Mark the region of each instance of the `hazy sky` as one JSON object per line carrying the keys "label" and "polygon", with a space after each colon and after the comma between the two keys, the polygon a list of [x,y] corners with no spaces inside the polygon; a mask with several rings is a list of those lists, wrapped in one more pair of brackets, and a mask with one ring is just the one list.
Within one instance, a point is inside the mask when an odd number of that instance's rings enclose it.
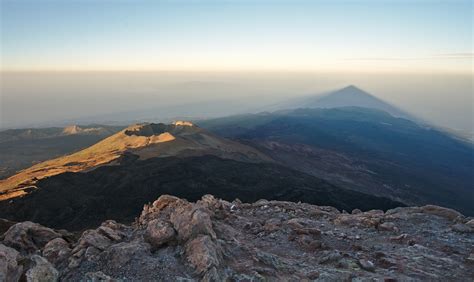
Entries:
{"label": "hazy sky", "polygon": [[[136,116],[116,113],[133,111],[155,117],[164,112],[182,115],[229,114],[239,111],[250,110],[296,96],[326,91],[354,84],[391,103],[436,124],[473,132],[473,5],[471,0],[425,0],[321,1],[221,0],[211,1],[187,0],[164,1],[122,0],[0,0],[1,16],[0,128],[70,123],[88,118],[99,121]],[[212,109],[211,102],[219,104]]]}
{"label": "hazy sky", "polygon": [[2,45],[2,68],[10,70],[172,70],[273,70],[292,71],[296,70],[349,71],[416,71],[472,72],[472,21],[473,9],[471,0],[419,1],[414,0],[372,1],[299,1],[295,0],[279,1],[218,0],[214,1],[184,0],[169,1],[77,0],[1,0]]}

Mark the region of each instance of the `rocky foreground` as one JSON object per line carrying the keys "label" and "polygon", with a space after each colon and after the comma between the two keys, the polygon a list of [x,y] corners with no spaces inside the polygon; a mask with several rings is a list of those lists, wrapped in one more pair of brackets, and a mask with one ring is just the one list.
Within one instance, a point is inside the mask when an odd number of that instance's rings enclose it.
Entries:
{"label": "rocky foreground", "polygon": [[[387,281],[436,280],[472,281],[474,277],[474,221],[453,210],[436,206],[397,208],[386,212],[375,210],[364,212],[355,210],[350,214],[328,207],[297,203],[261,200],[252,204],[219,200],[208,194],[195,204],[166,194],[150,205],[145,206],[142,213],[131,226],[107,220],[98,228],[85,231],[81,234],[73,234],[63,230],[55,230],[30,222],[23,222],[12,225],[2,235],[0,243],[0,281],[54,281],[58,280],[71,281],[188,281],[201,280],[206,281],[325,280],[383,280]],[[0,220],[0,230],[6,230],[10,222]]]}

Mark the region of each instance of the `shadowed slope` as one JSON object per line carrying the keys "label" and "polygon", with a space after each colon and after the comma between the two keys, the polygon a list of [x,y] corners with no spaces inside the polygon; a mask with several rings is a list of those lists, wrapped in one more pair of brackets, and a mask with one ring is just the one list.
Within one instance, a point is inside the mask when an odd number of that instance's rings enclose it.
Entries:
{"label": "shadowed slope", "polygon": [[264,198],[335,206],[340,209],[350,210],[357,208],[364,210],[392,208],[403,204],[387,199],[339,188],[313,176],[270,163],[247,163],[210,156],[180,158],[174,157],[139,160],[136,155],[126,154],[116,166],[103,166],[87,173],[65,173],[41,180],[37,183],[38,189],[23,197],[0,202],[0,212],[4,218],[17,221],[30,220],[50,226],[77,230],[82,228],[94,226],[107,219],[113,219],[124,222],[131,222],[145,204],[164,194],[171,194],[191,200],[196,200],[206,194],[211,193],[228,200],[238,198],[244,201],[254,201]]}

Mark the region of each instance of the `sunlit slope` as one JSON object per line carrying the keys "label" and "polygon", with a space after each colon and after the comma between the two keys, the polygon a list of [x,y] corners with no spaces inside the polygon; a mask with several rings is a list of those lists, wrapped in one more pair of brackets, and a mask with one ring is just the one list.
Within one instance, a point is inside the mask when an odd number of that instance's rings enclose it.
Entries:
{"label": "sunlit slope", "polygon": [[177,122],[171,125],[161,124],[143,124],[133,125],[103,140],[88,148],[73,154],[43,162],[26,169],[11,177],[0,181],[0,201],[23,195],[30,189],[36,188],[35,183],[41,179],[66,172],[81,172],[90,170],[100,166],[116,164],[125,153],[131,153],[143,159],[172,156],[196,156],[209,154],[224,158],[253,162],[270,161],[270,159],[253,148],[233,141],[218,137],[188,122]]}

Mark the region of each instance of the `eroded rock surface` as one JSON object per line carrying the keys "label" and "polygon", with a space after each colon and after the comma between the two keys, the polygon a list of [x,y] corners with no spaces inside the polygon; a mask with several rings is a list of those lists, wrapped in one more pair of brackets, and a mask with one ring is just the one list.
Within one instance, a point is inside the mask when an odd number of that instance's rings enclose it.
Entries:
{"label": "eroded rock surface", "polygon": [[131,226],[108,220],[97,228],[84,231],[73,240],[63,232],[54,230],[29,222],[19,223],[10,227],[0,242],[0,280],[17,281],[23,277],[32,281],[43,279],[69,281],[256,281],[274,280],[295,281],[374,280],[379,281],[444,280],[469,281],[474,279],[474,245],[473,220],[453,210],[435,206],[397,208],[386,212],[375,210],[364,212],[355,209],[351,214],[329,207],[298,203],[261,200],[251,204],[238,201],[229,202],[207,195],[195,204],[176,197],[164,195],[151,204],[145,206],[142,213]]}

